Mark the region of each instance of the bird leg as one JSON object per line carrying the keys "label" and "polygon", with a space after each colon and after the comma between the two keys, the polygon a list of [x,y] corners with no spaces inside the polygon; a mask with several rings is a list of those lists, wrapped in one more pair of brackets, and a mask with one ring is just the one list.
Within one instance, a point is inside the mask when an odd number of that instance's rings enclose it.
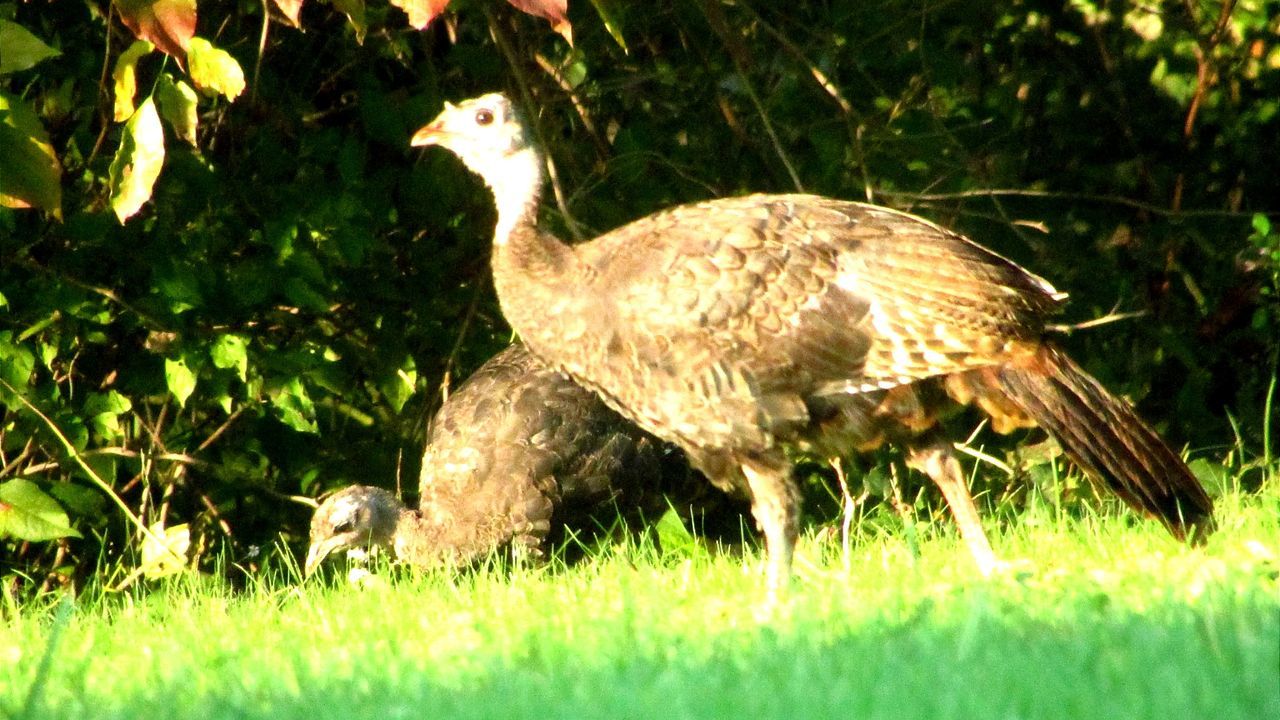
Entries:
{"label": "bird leg", "polygon": [[1000,566],[981,524],[976,507],[951,443],[936,435],[929,435],[908,446],[907,465],[928,475],[943,493],[962,537],[982,574],[989,577]]}
{"label": "bird leg", "polygon": [[744,460],[740,463],[751,495],[752,513],[765,537],[767,557],[767,585],[770,598],[776,599],[790,577],[792,560],[798,532],[798,490],[792,479],[790,465],[782,458],[756,457]]}

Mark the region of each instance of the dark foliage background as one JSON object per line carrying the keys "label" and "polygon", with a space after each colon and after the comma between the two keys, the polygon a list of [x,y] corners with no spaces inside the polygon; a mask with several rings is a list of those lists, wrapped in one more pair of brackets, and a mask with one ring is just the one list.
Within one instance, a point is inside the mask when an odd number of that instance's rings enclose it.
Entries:
{"label": "dark foliage background", "polygon": [[[798,3],[573,1],[573,48],[544,22],[497,2],[459,0],[424,32],[409,28],[401,11],[373,0],[362,42],[349,18],[323,2],[302,6],[302,32],[275,19],[262,42],[263,4],[203,0],[196,31],[239,60],[249,87],[237,100],[201,99],[196,147],[169,138],[164,166],[149,204],[122,226],[108,205],[108,167],[123,130],[111,117],[110,66],[134,38],[106,2],[0,2],[0,13],[62,53],[30,69],[0,76],[0,88],[34,107],[62,164],[62,221],[37,210],[0,208],[0,376],[0,482],[31,481],[75,536],[45,541],[0,532],[0,575],[7,594],[100,575],[113,585],[147,564],[142,536],[109,497],[113,494],[148,526],[189,531],[191,562],[206,568],[218,548],[251,571],[257,546],[302,539],[310,510],[298,500],[355,481],[413,489],[425,422],[447,387],[509,341],[486,272],[492,213],[486,192],[445,152],[410,152],[407,138],[446,101],[501,89],[524,101],[555,164],[557,192],[546,219],[567,235],[585,238],[673,203],[752,191],[805,191],[894,205],[952,226],[1050,279],[1073,297],[1065,324],[1123,312],[1123,320],[1073,332],[1063,342],[1102,382],[1126,395],[1210,476],[1217,467],[1260,483],[1280,332],[1280,235],[1271,227],[1280,208],[1280,2],[1025,0],[1010,3],[886,0]],[[996,471],[980,473],[996,497],[1044,474],[1043,459],[1030,452],[1013,481]],[[138,65],[140,98],[160,74],[182,69],[156,52]],[[44,414],[112,491],[99,487],[35,410]],[[1013,446],[983,435],[997,457]]]}

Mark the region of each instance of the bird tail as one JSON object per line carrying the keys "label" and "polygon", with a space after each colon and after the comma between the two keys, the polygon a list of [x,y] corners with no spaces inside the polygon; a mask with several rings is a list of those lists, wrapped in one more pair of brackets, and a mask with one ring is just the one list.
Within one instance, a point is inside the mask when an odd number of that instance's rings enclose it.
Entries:
{"label": "bird tail", "polygon": [[1004,394],[1057,440],[1069,458],[1091,476],[1106,482],[1127,504],[1160,520],[1176,538],[1199,544],[1213,529],[1212,501],[1188,467],[1125,402],[1108,392],[1100,383],[1053,346],[1043,346],[1028,361],[1011,363],[998,369],[996,379]]}

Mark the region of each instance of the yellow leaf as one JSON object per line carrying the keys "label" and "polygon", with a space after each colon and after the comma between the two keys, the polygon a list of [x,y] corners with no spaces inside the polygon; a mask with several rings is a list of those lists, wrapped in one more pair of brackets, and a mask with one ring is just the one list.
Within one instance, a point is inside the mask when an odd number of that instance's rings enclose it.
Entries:
{"label": "yellow leaf", "polygon": [[132,115],[135,109],[134,102],[137,87],[136,76],[137,65],[140,59],[151,52],[155,46],[146,40],[136,40],[118,58],[112,74],[114,95],[114,122],[124,121]]}
{"label": "yellow leaf", "polygon": [[304,0],[274,0],[274,3],[282,13],[295,28],[300,28],[300,11]]}
{"label": "yellow leaf", "polygon": [[233,101],[245,89],[245,79],[240,65],[229,53],[211,44],[207,39],[193,36],[189,44],[187,54],[189,73],[196,87],[207,95],[221,94]]}
{"label": "yellow leaf", "polygon": [[1148,42],[1153,42],[1160,37],[1164,29],[1163,20],[1157,12],[1142,8],[1136,8],[1124,15],[1124,22],[1133,32]]}
{"label": "yellow leaf", "polygon": [[153,579],[175,574],[184,571],[190,546],[190,527],[185,523],[166,528],[160,523],[155,523],[150,527],[151,535],[144,538],[141,549],[141,564],[140,569],[145,577]]}
{"label": "yellow leaf", "polygon": [[159,174],[165,159],[164,134],[153,98],[148,97],[138,108],[126,123],[120,146],[110,167],[109,185],[111,193],[111,205],[121,223],[136,213],[150,197],[154,183]]}
{"label": "yellow leaf", "polygon": [[198,122],[197,107],[198,97],[194,89],[184,81],[175,79],[165,72],[158,80],[156,87],[156,100],[161,117],[168,122],[179,138],[194,146],[197,144],[196,130]]}

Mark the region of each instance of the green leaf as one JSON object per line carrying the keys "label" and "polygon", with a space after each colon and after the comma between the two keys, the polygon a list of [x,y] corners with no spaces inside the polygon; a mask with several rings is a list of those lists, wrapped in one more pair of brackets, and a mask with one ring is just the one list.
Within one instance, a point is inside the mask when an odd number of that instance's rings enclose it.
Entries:
{"label": "green leaf", "polygon": [[165,151],[163,131],[154,101],[149,96],[137,109],[126,124],[120,146],[110,167],[111,205],[121,224],[136,213],[151,196],[152,189],[164,163]]}
{"label": "green leaf", "polygon": [[23,479],[14,479],[0,485],[0,536],[7,536],[29,541],[45,541],[63,537],[80,537],[80,533],[71,527],[68,517],[58,502],[45,493],[33,482]]}
{"label": "green leaf", "polygon": [[37,207],[61,219],[61,167],[48,135],[35,112],[24,101],[0,91],[0,206],[14,208]]}
{"label": "green leaf", "polygon": [[297,277],[291,277],[284,282],[281,289],[285,297],[293,304],[299,308],[319,313],[327,312],[331,304],[327,297],[313,289],[304,279]]}
{"label": "green leaf", "polygon": [[189,73],[197,89],[209,96],[221,94],[231,100],[239,96],[245,87],[245,79],[239,63],[227,52],[211,44],[207,39],[193,36],[188,49],[188,57]]}
{"label": "green leaf", "polygon": [[1251,223],[1252,227],[1258,236],[1262,238],[1269,236],[1272,228],[1270,220],[1264,213],[1256,213],[1252,216]]}
{"label": "green leaf", "polygon": [[[35,354],[25,345],[11,342],[8,337],[8,333],[0,334],[0,377],[18,392],[24,392],[28,385],[36,363]],[[8,388],[0,387],[0,398],[6,398],[10,395]]]}
{"label": "green leaf", "polygon": [[49,46],[20,25],[6,20],[0,20],[0,76],[29,69],[46,59],[60,55],[59,51]]}
{"label": "green leaf", "polygon": [[673,553],[686,556],[694,554],[697,549],[697,542],[686,527],[679,512],[673,508],[669,508],[662,516],[654,526],[660,547],[664,553]]}
{"label": "green leaf", "polygon": [[185,406],[186,401],[194,391],[197,383],[197,379],[195,374],[184,360],[165,359],[165,378],[167,387],[180,406]]}
{"label": "green leaf", "polygon": [[49,494],[55,498],[66,508],[78,516],[91,519],[100,517],[106,510],[106,499],[102,493],[94,489],[72,482],[55,482],[49,488]]}
{"label": "green leaf", "polygon": [[197,143],[197,132],[198,120],[197,107],[198,97],[194,89],[184,81],[172,78],[168,73],[164,73],[158,79],[155,92],[156,100],[161,117],[169,123],[178,137],[194,147]]}
{"label": "green leaf", "polygon": [[1188,462],[1188,468],[1202,484],[1209,495],[1213,497],[1220,497],[1231,491],[1232,477],[1225,467],[1219,463],[1210,461],[1204,458],[1197,458]]}
{"label": "green leaf", "polygon": [[617,10],[614,5],[613,0],[590,0],[607,31],[617,44],[623,49],[624,53],[629,54],[629,49],[625,41],[622,27]]}
{"label": "green leaf", "polygon": [[348,17],[349,22],[355,32],[357,43],[362,44],[368,28],[368,23],[366,17],[366,6],[364,0],[332,0],[333,6]]}
{"label": "green leaf", "polygon": [[90,393],[86,399],[83,408],[84,415],[111,414],[117,415],[130,411],[132,407],[132,403],[128,398],[116,391],[112,390],[105,393]]}
{"label": "green leaf", "polygon": [[294,377],[287,383],[270,393],[271,404],[279,411],[281,421],[290,427],[300,432],[311,433],[318,432],[314,417],[314,405],[300,379]]}
{"label": "green leaf", "polygon": [[100,437],[113,440],[122,438],[123,434],[119,422],[119,415],[132,410],[131,400],[116,391],[112,390],[105,393],[90,393],[86,399],[83,408],[82,413]]}
{"label": "green leaf", "polygon": [[[103,481],[109,485],[113,485],[117,477],[117,471],[120,459],[116,456],[107,454],[92,454],[81,457],[85,464]],[[74,475],[89,481],[94,481],[88,471],[73,461],[71,465]]]}
{"label": "green leaf", "polygon": [[243,336],[228,334],[219,337],[210,348],[210,355],[215,367],[222,369],[235,369],[241,380],[246,382],[248,365],[247,348],[247,341]]}
{"label": "green leaf", "polygon": [[407,357],[401,368],[395,369],[380,383],[380,387],[387,401],[398,414],[406,403],[416,390],[417,376],[416,369],[412,357]]}

